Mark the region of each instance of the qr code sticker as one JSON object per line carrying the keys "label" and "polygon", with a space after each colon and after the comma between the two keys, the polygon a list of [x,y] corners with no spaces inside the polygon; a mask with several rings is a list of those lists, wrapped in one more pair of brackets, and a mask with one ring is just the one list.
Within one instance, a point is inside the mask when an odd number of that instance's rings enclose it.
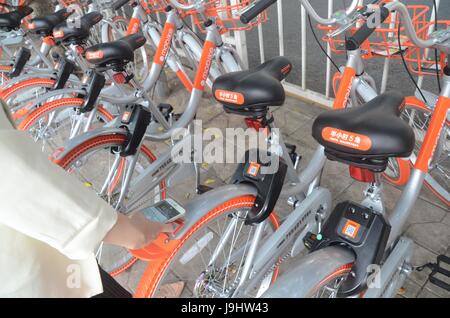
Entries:
{"label": "qr code sticker", "polygon": [[348,220],[345,225],[342,231],[343,234],[353,239],[357,236],[360,226],[361,225],[357,223],[350,220]]}
{"label": "qr code sticker", "polygon": [[353,225],[349,225],[346,227],[345,234],[352,237],[353,237],[354,234],[356,230],[356,227],[352,226]]}

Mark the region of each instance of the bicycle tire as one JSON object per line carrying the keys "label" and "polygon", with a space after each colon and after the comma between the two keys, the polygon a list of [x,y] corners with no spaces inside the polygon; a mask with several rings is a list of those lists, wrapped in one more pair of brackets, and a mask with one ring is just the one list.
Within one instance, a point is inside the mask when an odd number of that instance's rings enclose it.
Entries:
{"label": "bicycle tire", "polygon": [[[113,135],[100,136],[94,137],[75,147],[71,151],[67,152],[64,156],[54,159],[54,162],[64,169],[69,171],[71,164],[88,154],[91,151],[97,148],[108,147],[113,147],[122,145],[126,139],[126,135],[115,134]],[[123,262],[114,267],[106,270],[113,276],[117,276],[125,271],[135,264],[138,259],[130,254],[128,258],[124,258]],[[149,148],[144,145],[141,148],[141,153],[151,162],[155,161],[157,158]],[[163,179],[159,186],[162,190],[160,193],[160,199],[166,199],[166,189],[165,182]]]}
{"label": "bicycle tire", "polygon": [[[189,247],[189,243],[195,242],[195,236],[208,227],[216,220],[222,217],[228,217],[233,214],[236,210],[245,209],[249,209],[254,205],[255,197],[252,195],[242,195],[220,203],[214,208],[205,214],[201,219],[197,221],[181,239],[167,243],[165,247],[167,252],[164,256],[149,262],[139,282],[135,293],[135,297],[144,298],[149,298],[157,296],[158,288],[166,283],[164,280],[167,276],[170,280],[169,271],[172,267],[177,265],[176,261],[180,255],[182,257],[188,254],[190,250],[182,254],[184,247]],[[276,215],[272,212],[269,223],[275,231],[279,225]],[[274,283],[277,278],[278,272],[278,265],[272,273],[271,283]],[[188,265],[182,264],[183,268]],[[201,251],[196,254],[201,253]]]}

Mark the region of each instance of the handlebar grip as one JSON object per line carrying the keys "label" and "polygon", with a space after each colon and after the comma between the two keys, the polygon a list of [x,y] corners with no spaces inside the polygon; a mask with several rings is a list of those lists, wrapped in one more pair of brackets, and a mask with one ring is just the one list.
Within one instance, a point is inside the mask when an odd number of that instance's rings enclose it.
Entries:
{"label": "handlebar grip", "polygon": [[122,7],[127,3],[130,1],[128,0],[118,0],[114,3],[113,3],[112,7],[114,10],[118,10]]}
{"label": "handlebar grip", "polygon": [[19,11],[25,15],[26,16],[27,16],[33,13],[34,11],[31,7],[25,6],[23,7],[19,7]]}
{"label": "handlebar grip", "polygon": [[242,23],[247,24],[249,23],[262,12],[276,2],[278,1],[276,0],[260,0],[249,7],[246,11],[241,14],[240,19]]}
{"label": "handlebar grip", "polygon": [[[347,50],[355,50],[357,49],[373,34],[378,26],[370,27],[368,25],[367,20],[366,23],[361,27],[359,29],[355,34],[346,41],[346,46]],[[388,9],[387,8],[383,6],[384,7],[380,7],[381,23],[382,23],[388,18],[390,13]],[[372,14],[372,15],[377,13],[378,11]]]}

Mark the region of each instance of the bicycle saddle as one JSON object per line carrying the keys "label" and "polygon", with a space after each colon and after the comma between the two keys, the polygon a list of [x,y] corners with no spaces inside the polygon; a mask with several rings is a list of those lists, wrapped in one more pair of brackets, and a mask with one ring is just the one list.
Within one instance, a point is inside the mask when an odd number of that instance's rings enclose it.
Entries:
{"label": "bicycle saddle", "polygon": [[38,17],[32,19],[28,27],[30,31],[43,36],[48,36],[52,35],[53,29],[59,24],[65,21],[73,12],[69,12],[67,9],[63,9],[56,12],[46,16]]}
{"label": "bicycle saddle", "polygon": [[384,93],[362,106],[348,109],[325,112],[318,116],[313,124],[312,135],[325,149],[326,154],[329,159],[339,161],[378,172],[386,170],[387,160],[391,157],[408,157],[414,149],[415,137],[413,130],[406,122],[399,117],[403,109],[405,101],[402,96],[392,93]]}
{"label": "bicycle saddle", "polygon": [[222,104],[227,112],[248,116],[261,117],[266,113],[269,106],[281,106],[285,100],[285,92],[281,82],[290,73],[292,66],[289,60],[283,57],[276,57],[262,64],[258,67],[252,70],[242,71],[225,74],[217,78],[214,83],[212,88],[215,99]]}
{"label": "bicycle saddle", "polygon": [[126,63],[134,60],[134,51],[143,46],[146,41],[145,37],[141,34],[138,33],[127,36],[116,41],[94,45],[86,50],[86,59],[91,63],[98,67],[105,67],[115,65],[123,65]]}
{"label": "bicycle saddle", "polygon": [[82,44],[90,35],[90,29],[95,25],[103,19],[103,15],[98,12],[91,12],[74,21],[68,22],[64,22],[57,25],[53,30],[53,35],[55,40],[57,44],[65,43],[72,44]]}
{"label": "bicycle saddle", "polygon": [[6,31],[10,31],[14,29],[18,29],[20,27],[22,19],[27,16],[31,14],[33,11],[33,9],[29,7],[25,6],[21,7],[16,10],[6,13],[0,14],[0,29]]}

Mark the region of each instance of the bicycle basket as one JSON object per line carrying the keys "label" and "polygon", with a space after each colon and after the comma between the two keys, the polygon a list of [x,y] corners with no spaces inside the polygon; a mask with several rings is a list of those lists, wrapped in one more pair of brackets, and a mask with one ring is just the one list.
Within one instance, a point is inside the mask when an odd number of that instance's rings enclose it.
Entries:
{"label": "bicycle basket", "polygon": [[[398,42],[398,26],[401,21],[395,17],[397,16],[391,13],[389,17],[380,25],[367,41],[364,42],[361,47],[362,55],[363,59],[368,59],[378,57],[393,59],[400,58],[400,49],[405,50],[409,47],[407,45],[408,39],[405,35],[405,30],[402,25],[400,29],[400,46]],[[338,54],[345,54],[345,34],[344,34],[331,38],[327,35],[339,28],[336,26],[327,26],[318,24],[318,28],[326,35],[322,39],[323,41],[328,43],[333,53]],[[429,11],[429,7],[424,5],[408,5],[407,7],[412,20],[412,22],[417,33],[423,32],[423,27],[428,24],[427,19],[427,14]],[[351,30],[352,33],[356,32],[359,28],[355,27]],[[365,22],[363,20],[358,22],[358,26]]]}
{"label": "bicycle basket", "polygon": [[[147,14],[159,12],[164,12],[167,6],[168,6],[168,2],[163,0],[140,0],[140,3],[142,7],[143,7]],[[179,1],[180,3],[184,3],[184,1]]]}
{"label": "bicycle basket", "polygon": [[[447,54],[438,52],[438,63],[436,69],[436,60],[435,51],[432,49],[422,49],[415,46],[412,42],[408,41],[406,44],[408,48],[404,56],[410,70],[414,73],[420,76],[436,76],[437,69],[441,74],[446,64],[446,60]],[[419,37],[425,40],[429,39],[429,35],[436,30],[435,23],[436,22],[432,21],[423,26],[419,31]],[[445,30],[450,27],[450,20],[445,21],[438,21],[437,26],[437,30]]]}

